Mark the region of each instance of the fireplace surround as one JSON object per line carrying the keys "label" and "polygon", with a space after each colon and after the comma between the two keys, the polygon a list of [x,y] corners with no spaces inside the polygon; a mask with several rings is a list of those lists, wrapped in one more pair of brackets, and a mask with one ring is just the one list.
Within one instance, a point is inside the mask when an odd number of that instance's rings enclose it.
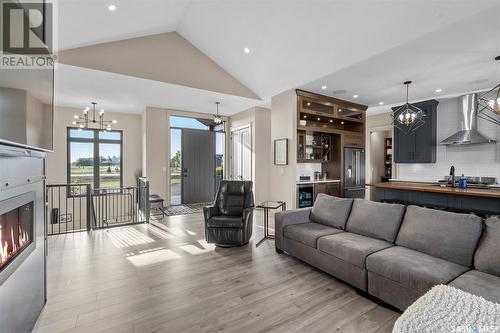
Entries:
{"label": "fireplace surround", "polygon": [[45,201],[45,153],[33,149],[3,145],[0,141],[0,208],[1,242],[0,251],[3,251],[0,269],[0,300],[8,300],[8,302],[0,302],[0,332],[30,332],[35,324],[39,314],[46,301],[46,248],[44,205]]}
{"label": "fireplace surround", "polygon": [[28,193],[4,200],[0,204],[0,286],[12,273],[29,255],[36,247],[34,240],[35,230],[35,216],[34,212],[35,196],[35,192],[28,192]]}

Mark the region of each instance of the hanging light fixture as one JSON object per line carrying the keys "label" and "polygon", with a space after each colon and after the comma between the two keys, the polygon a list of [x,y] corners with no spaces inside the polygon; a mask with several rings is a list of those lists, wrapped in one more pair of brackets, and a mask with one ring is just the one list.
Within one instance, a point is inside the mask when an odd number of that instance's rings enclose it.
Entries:
{"label": "hanging light fixture", "polygon": [[413,81],[405,81],[404,84],[406,87],[406,104],[400,107],[393,111],[391,115],[393,120],[392,124],[397,128],[407,134],[411,133],[420,127],[424,124],[425,113],[419,108],[409,103],[409,86]]}
{"label": "hanging light fixture", "polygon": [[[493,123],[500,126],[500,83],[492,89],[484,93],[479,95],[478,102],[478,117],[484,119]],[[496,56],[494,60],[498,61],[500,60],[500,56]]]}
{"label": "hanging light fixture", "polygon": [[[92,108],[86,107],[83,111],[83,115],[79,116],[80,115],[74,115],[75,121],[72,122],[73,125],[77,125],[80,131],[84,129],[98,129],[106,131],[111,130],[111,124],[115,124],[118,122],[115,120],[110,121],[104,120],[104,109],[102,109],[97,113],[96,106],[97,108],[97,103],[92,101]],[[90,118],[89,112],[93,113]]]}
{"label": "hanging light fixture", "polygon": [[216,103],[215,101],[216,107],[216,113],[213,118],[214,123],[218,125],[222,123],[223,121],[222,117],[219,114],[219,107],[220,103],[218,100]]}

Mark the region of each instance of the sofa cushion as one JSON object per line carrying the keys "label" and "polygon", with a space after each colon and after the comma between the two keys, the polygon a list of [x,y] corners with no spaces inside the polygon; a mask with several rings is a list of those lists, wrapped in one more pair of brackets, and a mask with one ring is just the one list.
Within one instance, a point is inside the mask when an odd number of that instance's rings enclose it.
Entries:
{"label": "sofa cushion", "polygon": [[474,267],[480,271],[498,276],[500,276],[500,260],[499,256],[500,250],[500,218],[497,217],[486,219],[484,230],[474,257]]}
{"label": "sofa cushion", "polygon": [[469,269],[468,267],[460,265],[413,250],[399,246],[395,246],[375,253],[367,257],[366,262],[366,266],[367,270],[381,276],[391,280],[409,289],[419,292],[425,292],[435,285],[448,283]]}
{"label": "sofa cushion", "polygon": [[319,238],[317,248],[321,251],[344,261],[348,262],[361,268],[365,268],[366,257],[371,254],[386,248],[393,246],[393,244],[385,241],[371,238],[353,233],[344,232],[342,233],[336,234]]}
{"label": "sofa cushion", "polygon": [[347,231],[374,238],[385,240],[390,242],[394,242],[403,217],[405,209],[405,205],[375,202],[362,199],[355,199],[351,211],[346,227]]}
{"label": "sofa cushion", "polygon": [[333,227],[344,229],[352,207],[353,199],[338,198],[325,194],[319,193],[315,201],[311,213],[311,221]]}
{"label": "sofa cushion", "polygon": [[243,221],[242,217],[230,216],[215,216],[210,218],[207,222],[207,227],[216,228],[243,228]]}
{"label": "sofa cushion", "polygon": [[455,287],[472,294],[480,296],[488,300],[493,302],[500,303],[500,277],[489,274],[476,270],[472,270],[465,273],[454,280],[449,284],[454,287]]}
{"label": "sofa cushion", "polygon": [[316,248],[317,244],[317,239],[323,236],[344,232],[340,230],[317,223],[312,222],[301,224],[289,225],[284,228],[284,234],[285,238],[288,238],[299,242],[314,248]]}
{"label": "sofa cushion", "polygon": [[396,244],[409,248],[443,259],[462,265],[471,266],[475,249],[482,231],[482,218],[469,214],[461,214],[436,210],[414,206],[408,206],[404,219],[397,237]]}

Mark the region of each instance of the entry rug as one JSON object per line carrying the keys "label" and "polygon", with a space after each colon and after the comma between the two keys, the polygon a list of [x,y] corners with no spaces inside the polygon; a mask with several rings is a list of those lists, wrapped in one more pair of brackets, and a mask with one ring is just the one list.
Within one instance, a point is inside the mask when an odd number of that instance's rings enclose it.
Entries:
{"label": "entry rug", "polygon": [[192,204],[178,205],[164,208],[165,212],[165,215],[169,216],[184,215],[200,213],[204,212],[203,211],[203,207],[212,204],[210,203],[201,203],[197,204]]}
{"label": "entry rug", "polygon": [[434,287],[423,296],[416,301],[399,317],[394,326],[393,333],[448,333],[452,332],[461,333],[480,333],[484,332],[493,333],[500,333],[500,304],[495,303],[488,301],[483,298],[446,285],[439,285]]}

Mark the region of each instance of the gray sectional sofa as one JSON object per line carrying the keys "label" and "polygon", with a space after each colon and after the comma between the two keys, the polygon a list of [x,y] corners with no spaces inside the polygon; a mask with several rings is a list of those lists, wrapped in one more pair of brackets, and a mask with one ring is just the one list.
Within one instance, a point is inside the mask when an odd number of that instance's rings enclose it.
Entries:
{"label": "gray sectional sofa", "polygon": [[401,310],[406,308],[435,285],[448,284],[500,304],[500,218],[490,218],[484,223],[481,217],[470,214],[460,214],[419,207],[375,202],[361,199],[344,199],[321,194],[316,199],[314,207],[276,213],[276,252],[285,252],[304,261]]}

